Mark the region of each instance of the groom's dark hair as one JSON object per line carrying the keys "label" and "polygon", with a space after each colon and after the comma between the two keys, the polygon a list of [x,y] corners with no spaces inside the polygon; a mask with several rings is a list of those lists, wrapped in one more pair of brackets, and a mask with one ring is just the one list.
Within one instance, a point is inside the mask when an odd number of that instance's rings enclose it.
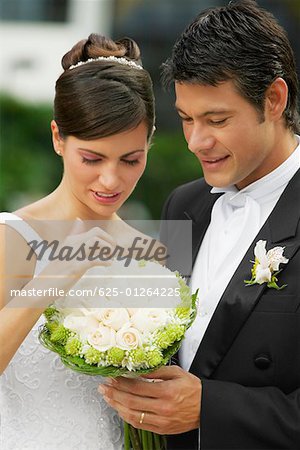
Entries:
{"label": "groom's dark hair", "polygon": [[240,94],[256,107],[263,120],[264,116],[265,93],[267,89],[276,78],[282,77],[287,84],[289,92],[288,101],[284,114],[286,126],[295,132],[299,131],[298,94],[298,81],[294,54],[285,31],[278,23],[271,13],[259,7],[254,0],[236,0],[223,7],[210,8],[199,14],[193,22],[186,28],[173,47],[172,55],[162,66],[162,80],[164,85],[168,86],[174,81],[216,86],[220,83],[229,80],[233,81]]}

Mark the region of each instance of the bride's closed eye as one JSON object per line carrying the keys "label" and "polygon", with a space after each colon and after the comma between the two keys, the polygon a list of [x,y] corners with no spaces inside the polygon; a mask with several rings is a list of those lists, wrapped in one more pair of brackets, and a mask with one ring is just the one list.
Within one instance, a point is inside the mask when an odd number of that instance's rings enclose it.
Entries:
{"label": "bride's closed eye", "polygon": [[121,161],[129,165],[133,166],[139,163],[140,161],[138,159],[132,160],[124,160],[126,159],[122,160]]}
{"label": "bride's closed eye", "polygon": [[94,164],[100,161],[101,161],[101,159],[95,158],[87,158],[82,156],[81,159],[82,157],[82,163],[89,164]]}
{"label": "bride's closed eye", "polygon": [[[104,159],[98,158],[87,158],[83,156],[82,157],[82,163],[87,164],[95,164],[102,161]],[[124,159],[120,161],[128,165],[133,166],[139,163],[140,162],[138,159],[132,160],[128,160]]]}

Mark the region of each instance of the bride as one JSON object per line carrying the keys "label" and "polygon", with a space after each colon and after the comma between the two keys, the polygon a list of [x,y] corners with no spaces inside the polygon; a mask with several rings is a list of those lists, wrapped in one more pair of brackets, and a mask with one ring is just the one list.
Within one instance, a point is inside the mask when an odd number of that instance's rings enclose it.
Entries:
{"label": "bride", "polygon": [[[97,243],[113,247],[118,239],[130,234],[130,229],[117,215],[118,210],[130,195],[145,169],[147,154],[154,127],[154,103],[152,85],[149,75],[140,65],[140,52],[135,42],[127,38],[116,42],[93,33],[88,39],[78,42],[62,59],[63,73],[57,80],[54,107],[54,119],[51,123],[53,146],[58,156],[63,160],[64,172],[60,185],[47,196],[14,212],[0,214],[1,281],[0,304],[0,378],[1,450],[40,449],[121,450],[122,433],[118,417],[97,392],[100,377],[91,377],[71,371],[63,366],[59,359],[39,344],[37,336],[44,308],[56,299],[45,293],[44,298],[31,297],[29,301],[8,295],[12,290],[57,287],[66,291],[92,266],[101,265],[100,260],[53,261],[43,258],[27,258],[30,248],[28,243],[33,240],[48,240],[59,235],[68,244]],[[85,229],[81,225],[96,220],[109,221],[106,229],[95,226]],[[77,225],[70,230],[70,223],[77,220]]]}

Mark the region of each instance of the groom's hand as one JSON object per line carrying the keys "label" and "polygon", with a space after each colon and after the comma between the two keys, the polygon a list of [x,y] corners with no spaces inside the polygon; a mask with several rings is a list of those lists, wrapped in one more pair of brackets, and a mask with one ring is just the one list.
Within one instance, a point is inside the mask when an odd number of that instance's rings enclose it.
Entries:
{"label": "groom's hand", "polygon": [[100,385],[99,390],[103,395],[108,404],[115,409],[123,420],[135,427],[161,434],[176,434],[186,432],[199,427],[200,425],[200,413],[202,389],[201,380],[195,376],[177,366],[163,367],[148,375],[144,375],[143,378],[148,378],[156,382],[149,382],[138,379],[121,377],[114,379],[109,379],[105,385]]}

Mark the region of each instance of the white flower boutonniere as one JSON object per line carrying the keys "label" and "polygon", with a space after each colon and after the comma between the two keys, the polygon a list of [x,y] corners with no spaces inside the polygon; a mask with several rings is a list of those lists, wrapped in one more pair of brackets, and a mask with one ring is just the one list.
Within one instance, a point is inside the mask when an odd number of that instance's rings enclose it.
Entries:
{"label": "white flower boutonniere", "polygon": [[267,283],[268,288],[273,288],[277,290],[281,290],[288,285],[284,285],[280,287],[277,284],[278,279],[276,277],[280,271],[278,266],[282,263],[287,264],[289,260],[283,256],[284,247],[275,247],[266,252],[266,241],[261,240],[257,242],[254,251],[255,259],[254,264],[251,270],[252,277],[251,280],[246,280],[244,281],[246,285],[260,284]]}

